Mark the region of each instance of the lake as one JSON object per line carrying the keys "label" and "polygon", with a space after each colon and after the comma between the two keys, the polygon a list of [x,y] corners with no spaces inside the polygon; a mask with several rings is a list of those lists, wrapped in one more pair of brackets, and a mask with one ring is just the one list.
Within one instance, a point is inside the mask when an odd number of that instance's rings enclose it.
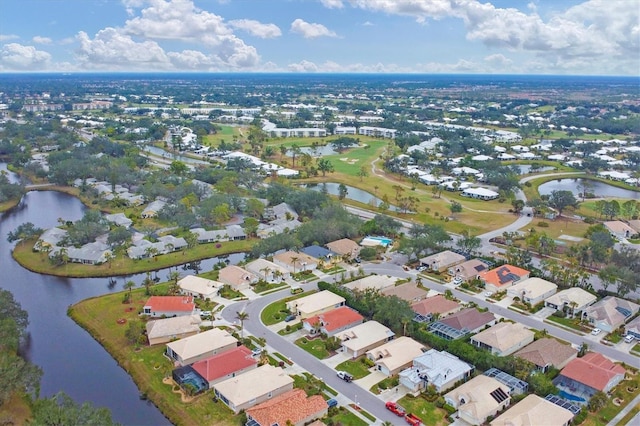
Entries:
{"label": "lake", "polygon": [[[346,184],[347,192],[346,198],[376,207],[383,201],[379,198],[366,191],[347,185]],[[339,189],[340,184],[333,182],[324,182],[326,183],[312,184],[304,184],[299,186],[316,191],[322,191],[324,188],[328,194],[338,196],[340,192]],[[390,206],[389,210],[395,211],[399,211],[398,207],[391,205]]]}
{"label": "lake", "polygon": [[579,178],[564,178],[547,182],[539,186],[538,190],[541,195],[547,195],[556,190],[567,190],[572,192],[576,197],[580,197],[580,193],[584,190],[584,186],[585,182],[587,186],[587,192],[593,193],[598,198],[607,197],[633,199],[640,200],[640,192],[630,190],[613,186],[600,181],[591,180],[587,180]]}
{"label": "lake", "polygon": [[[16,299],[29,314],[29,338],[23,350],[25,357],[42,368],[44,372],[41,383],[41,396],[50,396],[62,390],[79,403],[89,401],[96,406],[108,407],[115,421],[127,425],[165,425],[170,423],[154,405],[139,398],[139,391],[131,378],[101,346],[90,335],[67,316],[66,311],[69,306],[87,298],[121,290],[124,282],[131,280],[140,285],[146,274],[116,278],[115,285],[109,285],[109,278],[64,278],[33,273],[21,267],[11,256],[12,244],[6,243],[7,234],[23,223],[30,222],[41,228],[48,228],[58,225],[57,219],[77,220],[82,217],[86,209],[78,199],[67,194],[49,191],[27,192],[17,207],[0,215],[0,287],[12,292]],[[209,271],[220,259],[209,259],[201,262],[202,271]],[[244,258],[244,254],[228,255],[229,263],[237,263]],[[156,273],[162,281],[166,281],[169,268]],[[194,273],[181,267],[173,267],[183,275]]]}

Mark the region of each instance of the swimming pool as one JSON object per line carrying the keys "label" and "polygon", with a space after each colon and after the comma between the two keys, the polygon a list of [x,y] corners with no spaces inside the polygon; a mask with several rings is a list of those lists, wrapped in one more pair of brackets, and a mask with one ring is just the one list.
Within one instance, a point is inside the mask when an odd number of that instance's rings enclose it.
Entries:
{"label": "swimming pool", "polygon": [[366,236],[363,241],[367,240],[376,243],[385,247],[387,247],[393,243],[393,240],[386,237],[370,236]]}
{"label": "swimming pool", "polygon": [[560,389],[559,394],[560,397],[570,401],[583,402],[587,402],[584,398],[568,393]]}

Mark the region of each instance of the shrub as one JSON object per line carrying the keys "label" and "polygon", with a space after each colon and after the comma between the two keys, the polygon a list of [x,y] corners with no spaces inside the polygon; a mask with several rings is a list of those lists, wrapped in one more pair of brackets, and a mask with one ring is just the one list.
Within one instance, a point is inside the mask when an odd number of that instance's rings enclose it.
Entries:
{"label": "shrub", "polygon": [[566,313],[560,310],[556,311],[552,314],[552,315],[559,318],[564,318],[566,317]]}
{"label": "shrub", "polygon": [[446,410],[449,415],[450,415],[456,412],[457,410],[456,408],[448,404],[445,404],[442,408]]}
{"label": "shrub", "polygon": [[594,218],[590,217],[586,217],[583,219],[585,223],[589,224],[593,224],[597,222],[596,221]]}
{"label": "shrub", "polygon": [[539,227],[543,228],[547,228],[549,227],[549,223],[547,222],[538,222],[536,226]]}
{"label": "shrub", "polygon": [[441,396],[437,398],[435,402],[436,407],[441,408],[443,408],[445,404],[445,401],[443,397]]}

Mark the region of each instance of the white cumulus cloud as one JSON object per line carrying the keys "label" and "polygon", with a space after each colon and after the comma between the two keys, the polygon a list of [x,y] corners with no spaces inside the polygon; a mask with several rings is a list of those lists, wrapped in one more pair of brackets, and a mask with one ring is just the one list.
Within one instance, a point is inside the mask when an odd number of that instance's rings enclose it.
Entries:
{"label": "white cumulus cloud", "polygon": [[50,44],[52,43],[52,39],[47,37],[39,36],[34,36],[32,39],[33,42],[37,44]]}
{"label": "white cumulus cloud", "polygon": [[345,7],[342,0],[320,0],[322,4],[326,7],[331,9],[334,8],[341,8]]}
{"label": "white cumulus cloud", "polygon": [[12,40],[19,39],[19,36],[14,34],[0,34],[0,42],[2,42]]}
{"label": "white cumulus cloud", "polygon": [[329,37],[337,37],[336,33],[330,30],[322,24],[314,23],[310,23],[298,18],[292,22],[291,27],[291,31],[295,33],[299,34],[306,38]]}
{"label": "white cumulus cloud", "polygon": [[51,56],[48,52],[39,50],[32,46],[27,46],[16,43],[10,43],[3,46],[0,52],[0,69],[7,71],[13,70],[18,71],[27,70],[31,71],[36,70],[43,70],[48,68],[51,60]]}
{"label": "white cumulus cloud", "polygon": [[317,72],[318,70],[318,66],[314,63],[310,61],[305,60],[299,61],[301,62],[289,64],[288,67],[289,70],[295,72]]}
{"label": "white cumulus cloud", "polygon": [[282,32],[278,26],[274,24],[265,24],[255,20],[243,19],[235,20],[229,21],[229,25],[234,28],[239,29],[245,31],[254,36],[266,39],[269,38],[275,38],[281,36]]}

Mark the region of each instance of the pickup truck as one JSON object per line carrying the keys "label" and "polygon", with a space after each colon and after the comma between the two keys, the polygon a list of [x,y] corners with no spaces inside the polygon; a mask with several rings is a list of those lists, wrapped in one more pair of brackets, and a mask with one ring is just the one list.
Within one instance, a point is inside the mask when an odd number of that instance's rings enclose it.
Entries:
{"label": "pickup truck", "polygon": [[353,376],[350,374],[344,371],[338,371],[337,374],[338,377],[347,382],[351,382],[353,380]]}
{"label": "pickup truck", "polygon": [[405,421],[412,426],[418,426],[422,425],[422,422],[420,418],[415,415],[411,413],[409,413],[405,415]]}
{"label": "pickup truck", "polygon": [[393,413],[398,416],[401,417],[405,416],[405,410],[395,402],[391,401],[387,401],[385,405],[386,408]]}

